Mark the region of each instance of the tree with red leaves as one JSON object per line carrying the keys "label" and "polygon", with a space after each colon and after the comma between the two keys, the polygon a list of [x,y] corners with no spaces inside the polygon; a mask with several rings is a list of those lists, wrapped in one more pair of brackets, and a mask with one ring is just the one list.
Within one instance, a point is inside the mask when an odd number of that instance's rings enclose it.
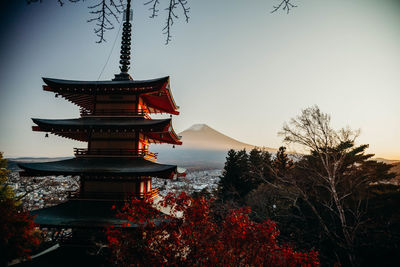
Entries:
{"label": "tree with red leaves", "polygon": [[151,201],[133,200],[126,204],[118,216],[129,221],[126,228],[108,228],[106,232],[109,246],[112,252],[114,263],[119,266],[147,265],[179,266],[210,265],[243,266],[247,265],[254,266],[319,266],[318,252],[312,251],[307,253],[297,252],[288,246],[278,244],[276,240],[279,232],[274,222],[269,220],[259,223],[249,220],[250,208],[234,209],[226,213],[218,223],[214,219],[211,209],[213,200],[206,200],[202,197],[195,198],[188,196],[185,192],[178,195],[170,194],[157,204],[158,208],[168,209],[170,216],[162,216]]}
{"label": "tree with red leaves", "polygon": [[14,194],[11,188],[7,183],[9,171],[6,169],[7,165],[7,160],[3,159],[2,153],[0,153],[0,231],[0,266],[6,266],[7,262],[16,258],[29,258],[29,254],[33,248],[39,244],[39,240],[38,236],[34,234],[35,226],[32,218],[27,212],[22,210],[18,199]]}
{"label": "tree with red leaves", "polygon": [[25,211],[21,211],[13,199],[0,200],[0,216],[1,220],[0,227],[0,257],[1,259],[0,266],[13,259],[20,258],[29,258],[29,255],[33,248],[40,244],[38,236],[34,234],[35,226],[32,217]]}

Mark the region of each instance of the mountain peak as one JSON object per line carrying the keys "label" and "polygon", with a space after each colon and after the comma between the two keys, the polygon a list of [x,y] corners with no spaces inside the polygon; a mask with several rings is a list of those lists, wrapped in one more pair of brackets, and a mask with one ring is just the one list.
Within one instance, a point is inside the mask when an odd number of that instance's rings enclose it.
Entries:
{"label": "mountain peak", "polygon": [[186,130],[187,131],[200,131],[205,129],[207,128],[211,128],[208,125],[204,124],[195,124],[193,125]]}
{"label": "mountain peak", "polygon": [[247,144],[232,138],[212,128],[206,124],[202,123],[203,124],[195,124],[178,134],[182,136],[183,147],[186,148],[204,149],[219,150],[240,149],[245,149],[249,150],[255,147],[254,145]]}

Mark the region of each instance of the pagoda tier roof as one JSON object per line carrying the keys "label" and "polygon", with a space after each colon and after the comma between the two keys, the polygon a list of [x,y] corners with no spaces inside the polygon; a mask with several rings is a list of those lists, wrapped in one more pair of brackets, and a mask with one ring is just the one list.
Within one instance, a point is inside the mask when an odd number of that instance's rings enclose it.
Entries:
{"label": "pagoda tier roof", "polygon": [[79,157],[70,159],[58,161],[35,163],[18,163],[19,167],[24,170],[21,174],[24,176],[49,176],[53,175],[72,176],[80,175],[110,178],[148,176],[168,179],[172,179],[175,173],[177,173],[177,165],[172,165],[160,164],[141,158],[113,157]]}
{"label": "pagoda tier roof", "polygon": [[179,114],[178,110],[179,108],[176,104],[172,96],[169,83],[169,76],[150,80],[120,80],[98,81],[85,81],[65,80],[49,78],[43,78],[43,81],[48,84],[43,87],[45,91],[50,91],[60,95],[69,101],[79,106],[88,111],[93,112],[96,100],[96,95],[125,94],[131,95],[133,94],[142,96],[148,109],[149,113],[167,113],[177,115]]}
{"label": "pagoda tier roof", "polygon": [[160,89],[165,83],[169,81],[169,76],[164,77],[160,78],[145,80],[117,80],[95,81],[87,81],[69,80],[50,78],[42,78],[45,83],[50,86],[54,88],[59,88],[82,89],[106,89],[106,90],[114,88],[115,89],[130,89],[145,90]]}
{"label": "pagoda tier roof", "polygon": [[148,130],[153,129],[153,131],[164,131],[166,127],[168,128],[171,123],[171,119],[148,119],[132,117],[119,117],[115,118],[111,117],[82,117],[84,118],[68,119],[46,119],[32,118],[32,121],[40,127],[46,128],[46,129],[50,128],[61,127],[77,129],[92,129],[96,128],[103,129],[110,129],[112,128],[119,129],[123,128]]}
{"label": "pagoda tier roof", "polygon": [[[120,210],[123,206],[125,202],[121,201],[95,200],[67,200],[69,201],[51,207],[30,211],[30,215],[35,216],[34,222],[42,227],[73,228],[103,228],[112,225],[115,227],[123,227],[134,228],[138,225],[129,222],[128,220],[119,218],[117,217],[116,210]],[[160,212],[159,218],[155,218],[154,222],[158,224],[165,220],[166,216]]]}
{"label": "pagoda tier roof", "polygon": [[46,208],[30,211],[30,215],[35,216],[34,222],[42,227],[64,227],[68,228],[77,227],[85,227],[102,228],[110,225],[121,226],[128,221],[116,217],[116,211],[112,209],[113,201],[89,200],[70,200],[58,205]]}
{"label": "pagoda tier roof", "polygon": [[80,141],[89,141],[91,132],[126,132],[128,133],[134,131],[143,133],[149,142],[156,143],[167,143],[180,145],[182,143],[172,127],[171,119],[148,119],[137,117],[82,117],[84,118],[70,119],[42,119],[32,118],[33,122],[38,125],[33,127],[34,131],[50,132],[63,137],[74,139]]}

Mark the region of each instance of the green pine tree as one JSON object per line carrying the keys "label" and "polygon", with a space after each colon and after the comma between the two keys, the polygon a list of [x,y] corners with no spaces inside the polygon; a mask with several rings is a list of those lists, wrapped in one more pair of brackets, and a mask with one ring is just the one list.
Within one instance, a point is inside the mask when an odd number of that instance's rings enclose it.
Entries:
{"label": "green pine tree", "polygon": [[232,149],[228,151],[228,153],[222,176],[220,178],[218,189],[218,195],[219,199],[224,201],[229,200],[233,200],[239,202],[241,202],[251,187],[249,183],[245,177],[249,170],[248,155],[245,150],[236,151]]}
{"label": "green pine tree", "polygon": [[275,172],[278,177],[283,177],[288,171],[289,170],[294,168],[294,165],[293,160],[291,160],[286,152],[286,147],[281,146],[278,151],[277,150],[276,156],[272,163],[272,166]]}

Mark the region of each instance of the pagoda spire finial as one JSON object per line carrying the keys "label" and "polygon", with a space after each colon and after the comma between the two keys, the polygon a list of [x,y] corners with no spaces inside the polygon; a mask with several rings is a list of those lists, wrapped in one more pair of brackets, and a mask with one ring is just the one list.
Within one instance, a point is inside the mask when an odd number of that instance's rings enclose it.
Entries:
{"label": "pagoda spire finial", "polygon": [[131,28],[132,26],[130,22],[131,18],[131,0],[127,0],[127,7],[124,15],[125,19],[123,23],[123,28],[121,44],[120,57],[120,62],[119,60],[121,73],[116,75],[114,80],[127,80],[131,79],[130,75],[128,73],[130,63],[131,47]]}

